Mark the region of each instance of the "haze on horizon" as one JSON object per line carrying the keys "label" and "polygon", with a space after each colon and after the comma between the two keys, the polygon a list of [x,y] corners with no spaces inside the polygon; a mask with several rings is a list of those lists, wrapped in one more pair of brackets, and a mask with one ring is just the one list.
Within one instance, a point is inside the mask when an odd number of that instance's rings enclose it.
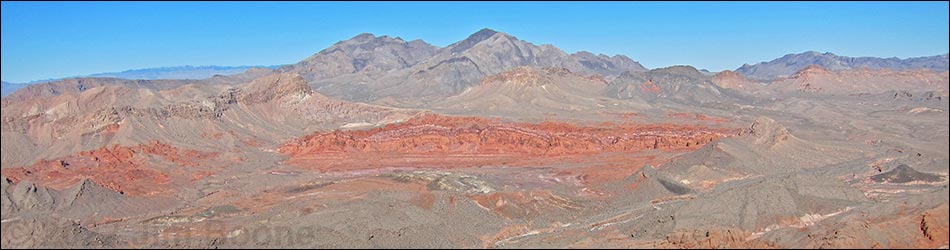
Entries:
{"label": "haze on horizon", "polygon": [[683,65],[718,71],[773,59],[786,54],[808,51],[830,52],[840,55],[908,58],[943,54],[949,51],[948,2],[818,2],[800,3],[758,2],[700,3],[692,2],[603,2],[591,3],[569,2],[485,2],[421,3],[239,2],[2,2],[2,81],[19,82],[143,68],[188,65],[273,65],[294,63],[335,43],[365,32],[410,40],[421,39],[436,46],[445,46],[484,28],[498,30],[536,44],[552,44],[568,52],[589,51],[596,54],[625,55],[649,68]]}

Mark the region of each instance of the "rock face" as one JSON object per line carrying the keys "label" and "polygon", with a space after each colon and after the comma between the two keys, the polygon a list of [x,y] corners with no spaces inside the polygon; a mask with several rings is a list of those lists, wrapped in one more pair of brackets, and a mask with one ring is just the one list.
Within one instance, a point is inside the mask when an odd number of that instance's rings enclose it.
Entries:
{"label": "rock face", "polygon": [[948,71],[948,54],[926,57],[909,58],[905,59],[891,58],[857,57],[838,56],[831,53],[821,53],[812,51],[796,54],[789,54],[777,59],[752,65],[746,64],[736,70],[736,72],[754,80],[769,81],[778,78],[789,77],[810,65],[816,65],[834,71],[853,69],[888,69],[896,71],[923,69],[928,69],[934,71]]}

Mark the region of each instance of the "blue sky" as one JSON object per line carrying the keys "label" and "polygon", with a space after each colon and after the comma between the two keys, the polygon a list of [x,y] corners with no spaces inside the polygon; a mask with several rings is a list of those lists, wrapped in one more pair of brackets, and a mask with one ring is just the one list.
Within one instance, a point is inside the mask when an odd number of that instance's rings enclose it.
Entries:
{"label": "blue sky", "polygon": [[364,32],[401,37],[407,40],[420,39],[443,47],[485,27],[508,33],[536,44],[552,44],[570,53],[583,50],[611,55],[624,54],[650,68],[686,64],[715,71],[737,68],[743,64],[770,60],[786,54],[812,50],[850,56],[911,57],[936,55],[949,52],[948,2],[550,2],[160,2],[2,2],[1,80],[17,82],[153,67],[191,65],[270,65],[294,63],[337,42]]}

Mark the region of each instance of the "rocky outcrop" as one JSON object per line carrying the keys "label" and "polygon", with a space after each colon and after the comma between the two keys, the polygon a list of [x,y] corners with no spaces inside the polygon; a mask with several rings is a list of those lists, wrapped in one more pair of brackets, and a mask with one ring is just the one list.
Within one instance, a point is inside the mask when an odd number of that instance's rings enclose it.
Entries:
{"label": "rocky outcrop", "polygon": [[746,135],[750,135],[754,140],[754,144],[769,148],[773,147],[783,142],[791,140],[799,141],[800,140],[792,135],[785,126],[768,117],[758,117],[751,125],[745,129],[740,131],[739,136]]}

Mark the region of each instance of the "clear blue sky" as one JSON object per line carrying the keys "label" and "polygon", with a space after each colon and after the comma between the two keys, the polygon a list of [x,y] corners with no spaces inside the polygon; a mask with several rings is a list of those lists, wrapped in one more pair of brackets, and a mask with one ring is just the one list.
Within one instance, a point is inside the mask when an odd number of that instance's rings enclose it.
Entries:
{"label": "clear blue sky", "polygon": [[401,37],[407,40],[420,39],[439,46],[445,46],[485,27],[505,32],[536,44],[552,44],[570,53],[583,50],[611,55],[624,54],[650,68],[686,64],[714,71],[737,68],[743,64],[770,60],[786,54],[813,50],[851,56],[912,57],[948,53],[948,2],[635,2],[446,2],[442,3],[422,2],[396,3],[387,2],[2,2],[2,81],[17,82],[152,67],[191,65],[270,65],[294,63],[337,42],[364,32]]}

